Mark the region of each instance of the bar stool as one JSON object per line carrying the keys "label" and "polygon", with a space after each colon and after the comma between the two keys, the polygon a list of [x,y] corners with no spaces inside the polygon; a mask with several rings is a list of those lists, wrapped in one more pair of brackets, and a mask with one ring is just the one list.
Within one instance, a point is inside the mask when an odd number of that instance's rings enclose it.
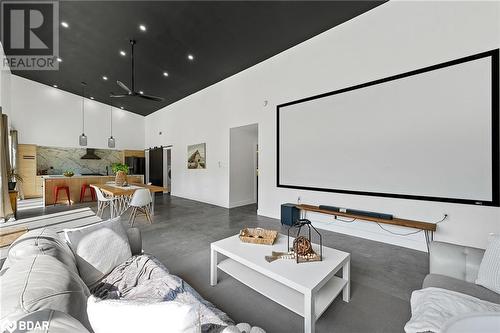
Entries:
{"label": "bar stool", "polygon": [[54,204],[55,206],[58,200],[59,192],[59,191],[63,190],[65,191],[67,196],[68,204],[71,205],[70,195],[69,186],[55,186],[54,189],[54,195],[55,201],[54,199]]}
{"label": "bar stool", "polygon": [[80,194],[80,202],[82,202],[84,201],[87,189],[89,188],[92,201],[94,201],[96,200],[96,196],[94,188],[87,184],[82,184]]}

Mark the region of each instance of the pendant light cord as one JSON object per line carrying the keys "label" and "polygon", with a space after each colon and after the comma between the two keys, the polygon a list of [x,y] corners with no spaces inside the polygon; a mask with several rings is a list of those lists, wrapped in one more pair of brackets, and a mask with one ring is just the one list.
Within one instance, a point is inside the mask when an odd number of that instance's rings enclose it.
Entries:
{"label": "pendant light cord", "polygon": [[111,106],[110,111],[111,109],[110,116],[110,122],[111,126],[110,130],[111,134],[111,137],[113,137],[113,131],[112,133],[113,127],[113,106]]}
{"label": "pendant light cord", "polygon": [[85,86],[86,85],[82,84],[82,134],[84,134],[84,108],[85,92]]}

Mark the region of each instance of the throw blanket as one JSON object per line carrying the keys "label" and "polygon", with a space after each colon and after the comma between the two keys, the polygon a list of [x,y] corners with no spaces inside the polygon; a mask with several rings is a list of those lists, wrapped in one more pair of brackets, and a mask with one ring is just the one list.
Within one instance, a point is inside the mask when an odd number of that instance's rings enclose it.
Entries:
{"label": "throw blanket", "polygon": [[472,296],[440,288],[429,287],[419,290],[413,292],[411,298],[411,307],[412,317],[409,322],[405,325],[405,333],[430,332],[439,333],[446,322],[457,315],[467,314],[477,312],[500,312],[500,305],[481,300]]}
{"label": "throw blanket", "polygon": [[212,304],[201,297],[192,287],[177,276],[169,274],[167,268],[152,255],[143,254],[132,257],[122,264],[116,267],[112,272],[96,285],[91,288],[92,294],[102,299],[130,299],[139,300],[143,299],[148,302],[155,301],[175,301],[187,304],[198,304],[200,309],[200,314],[203,333],[211,333],[222,332],[228,325],[234,325],[234,323],[225,313],[218,309]]}

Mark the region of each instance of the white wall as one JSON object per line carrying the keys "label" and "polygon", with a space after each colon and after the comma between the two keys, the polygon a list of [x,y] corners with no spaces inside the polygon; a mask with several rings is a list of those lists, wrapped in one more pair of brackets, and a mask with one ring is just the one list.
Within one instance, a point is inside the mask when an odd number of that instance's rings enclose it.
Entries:
{"label": "white wall", "polygon": [[2,108],[2,113],[9,115],[11,111],[11,77],[12,75],[9,66],[4,62],[5,56],[2,44],[0,42],[0,62],[1,60],[0,67],[0,105]]}
{"label": "white wall", "polygon": [[[18,130],[19,143],[58,147],[79,147],[78,138],[82,131],[81,97],[73,94],[14,75],[11,79],[12,91],[12,106],[11,123],[12,127]],[[113,135],[116,139],[116,149],[144,149],[144,117],[115,107],[113,113]],[[107,139],[110,135],[110,106],[91,100],[86,98],[85,105],[85,133],[88,138],[88,148],[107,148]]]}
{"label": "white wall", "polygon": [[230,191],[229,208],[256,203],[256,152],[258,136],[258,126],[255,124],[230,129],[230,161],[229,165],[230,171]]}
{"label": "white wall", "polygon": [[[480,247],[486,246],[488,232],[500,232],[500,208],[385,198],[368,197],[276,188],[276,105],[293,100],[377,79],[497,48],[500,40],[500,2],[450,2],[428,1],[396,2],[391,1],[238,74],[203,90],[146,117],[146,146],[173,144],[172,194],[229,207],[229,128],[254,123],[259,123],[259,214],[279,218],[280,203],[296,201],[299,195],[304,203],[334,205],[390,213],[402,218],[430,221],[439,220],[445,212],[450,218],[439,225],[435,239]],[[366,222],[344,224],[330,220],[329,224],[322,223],[322,228],[423,250],[426,246],[422,233],[406,237],[392,235],[380,229],[377,225]],[[207,169],[198,173],[189,173],[186,167],[186,145],[200,142],[207,142]],[[391,231],[406,232],[411,230],[387,226]],[[323,218],[308,215],[316,222]]]}

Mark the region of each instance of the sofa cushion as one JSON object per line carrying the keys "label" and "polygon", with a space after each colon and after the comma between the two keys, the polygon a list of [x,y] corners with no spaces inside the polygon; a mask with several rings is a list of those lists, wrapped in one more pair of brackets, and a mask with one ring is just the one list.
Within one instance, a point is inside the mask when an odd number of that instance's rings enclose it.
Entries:
{"label": "sofa cushion", "polygon": [[494,333],[500,331],[500,313],[496,312],[475,312],[452,317],[443,327],[441,331],[443,333],[455,333],[478,332],[487,333],[489,332]]}
{"label": "sofa cushion", "polygon": [[[78,320],[63,312],[50,309],[46,309],[44,310],[40,310],[26,314],[17,314],[4,319],[0,321],[0,332],[9,332],[44,333],[90,333]],[[17,331],[12,328],[16,327]]]}
{"label": "sofa cushion", "polygon": [[440,274],[471,282],[475,282],[478,272],[480,264],[484,254],[484,250],[480,249],[442,242],[434,241],[430,243],[429,266],[430,274]]}
{"label": "sofa cushion", "polygon": [[86,302],[90,293],[87,287],[78,275],[61,262],[50,255],[37,255],[21,259],[7,269],[2,271],[0,278],[0,283],[2,290],[0,301],[0,320],[13,315],[32,312],[44,309],[52,309],[67,313],[78,320],[86,327],[90,328],[86,311]]}
{"label": "sofa cushion", "polygon": [[488,289],[478,285],[468,282],[454,278],[443,275],[437,274],[430,274],[425,277],[422,288],[433,287],[447,289],[469,295],[486,301],[495,303],[500,304],[500,295]]}
{"label": "sofa cushion", "polygon": [[197,304],[185,304],[173,301],[152,301],[147,298],[139,299],[128,299],[102,300],[92,296],[88,300],[88,315],[92,328],[95,333],[103,333],[116,332],[125,333],[148,332],[191,333],[201,333],[200,317]]}
{"label": "sofa cushion", "polygon": [[127,232],[128,240],[131,251],[131,255],[138,255],[142,254],[142,239],[140,230],[137,228],[129,228],[125,231]]}
{"label": "sofa cushion", "polygon": [[83,281],[89,286],[96,284],[105,276],[112,271],[115,267],[128,259],[132,256],[127,234],[119,219],[114,219],[75,229],[64,229],[66,239],[75,255],[78,269]]}
{"label": "sofa cushion", "polygon": [[477,279],[476,283],[485,287],[497,293],[500,293],[500,235],[490,235],[489,243],[482,260],[480,265]]}
{"label": "sofa cushion", "polygon": [[27,257],[42,254],[52,256],[63,263],[74,272],[78,273],[75,258],[71,250],[64,240],[53,230],[46,228],[42,228],[40,229],[32,230],[19,237],[10,247],[8,251],[8,255],[4,268],[14,264],[18,261]]}

